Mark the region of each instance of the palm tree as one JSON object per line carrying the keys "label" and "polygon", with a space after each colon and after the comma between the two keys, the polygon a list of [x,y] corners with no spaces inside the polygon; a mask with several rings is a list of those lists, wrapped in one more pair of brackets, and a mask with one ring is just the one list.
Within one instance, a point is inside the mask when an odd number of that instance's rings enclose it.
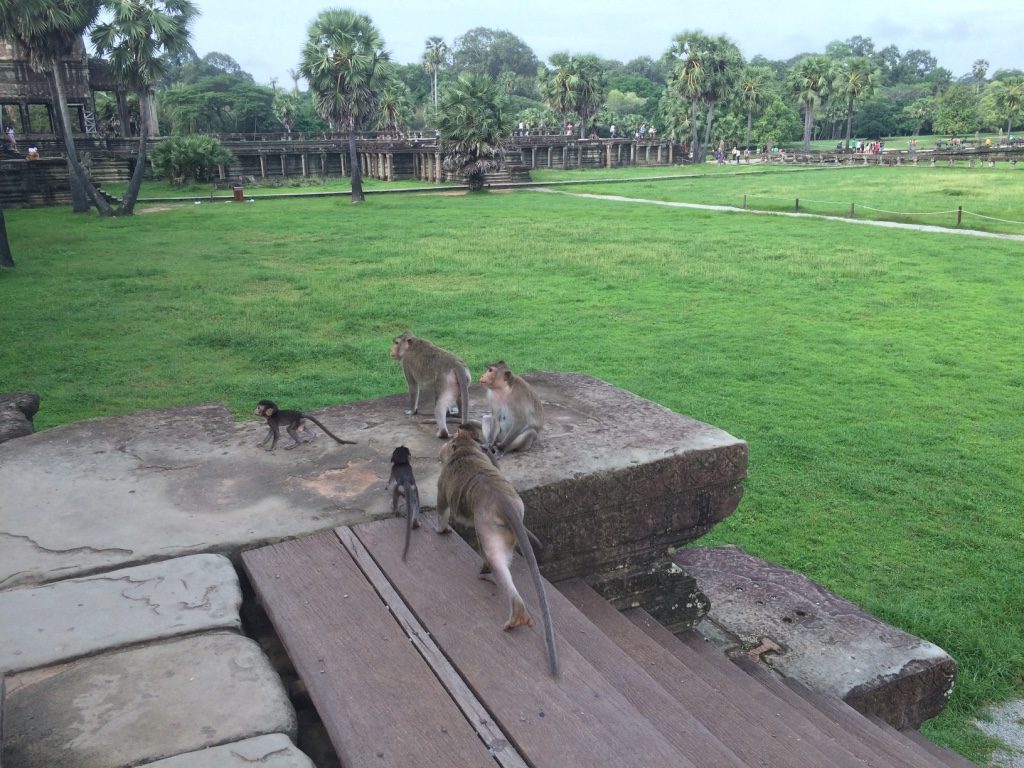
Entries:
{"label": "palm tree", "polygon": [[[680,96],[690,102],[694,127],[694,160],[699,163],[705,159],[706,146],[710,143],[715,109],[718,103],[732,94],[743,66],[743,58],[737,46],[725,36],[710,37],[699,31],[681,33],[675,37],[666,57],[674,67],[672,82]],[[697,140],[696,116],[698,104],[705,109],[705,135],[702,145]]]}
{"label": "palm tree", "polygon": [[300,92],[298,85],[299,80],[302,76],[301,72],[297,70],[289,68],[288,73],[290,77],[293,81],[293,85],[292,94],[295,96],[299,96]]}
{"label": "palm tree", "polygon": [[1014,77],[994,82],[990,87],[996,106],[1007,115],[1007,127],[1006,132],[1009,137],[1015,119],[1019,114],[1024,103],[1024,78]]}
{"label": "palm tree", "polygon": [[435,115],[438,108],[438,89],[437,84],[438,72],[442,65],[447,63],[450,51],[443,38],[436,36],[430,36],[425,43],[426,47],[422,56],[422,61],[424,68],[432,77],[432,97]]}
{"label": "palm tree", "polygon": [[441,99],[438,117],[438,129],[440,133],[440,147],[444,157],[444,167],[466,177],[471,191],[480,191],[483,187],[485,173],[501,166],[504,155],[504,141],[510,132],[512,121],[507,111],[507,96],[488,75],[479,75],[466,72],[449,88]]}
{"label": "palm tree", "polygon": [[314,95],[314,106],[322,117],[347,130],[349,147],[353,203],[365,200],[361,184],[361,173],[356,146],[357,133],[375,113],[380,95],[393,77],[389,56],[383,47],[383,41],[369,16],[346,9],[330,9],[321,12],[309,26],[307,41],[301,53],[300,73],[307,80]]}
{"label": "palm tree", "polygon": [[990,65],[988,61],[984,59],[978,59],[973,62],[971,70],[972,77],[976,82],[976,93],[980,93],[981,86]]}
{"label": "palm tree", "polygon": [[89,179],[78,157],[69,120],[62,59],[71,54],[84,32],[95,20],[99,12],[100,0],[5,0],[0,6],[0,39],[12,40],[27,52],[32,69],[47,73],[56,106],[57,118],[67,157],[74,211],[88,212],[90,201],[104,215],[111,215],[113,211]]}
{"label": "palm tree", "polygon": [[753,113],[767,104],[770,94],[770,87],[775,75],[770,67],[762,66],[748,66],[743,71],[738,82],[738,96],[740,102],[746,110],[746,128],[744,146],[750,146],[751,140]]}
{"label": "palm tree", "polygon": [[835,75],[833,59],[823,55],[809,55],[800,59],[790,71],[786,81],[790,91],[797,99],[804,112],[804,126],[803,143],[805,151],[810,151],[810,143],[813,131],[815,109],[830,92]]}
{"label": "palm tree", "polygon": [[140,121],[138,153],[134,169],[118,214],[132,214],[142,182],[146,162],[147,140],[151,131],[150,117],[153,113],[153,85],[164,73],[166,66],[165,54],[178,54],[190,48],[188,26],[198,14],[198,8],[189,0],[103,0],[104,7],[111,15],[111,19],[97,25],[91,33],[91,39],[98,54],[107,57],[115,80],[135,92],[139,100]]}
{"label": "palm tree", "polygon": [[381,93],[377,108],[377,118],[374,125],[375,129],[381,131],[400,132],[409,124],[412,113],[411,103],[412,99],[409,88],[401,81],[396,78]]}
{"label": "palm tree", "polygon": [[592,55],[580,55],[571,60],[571,65],[575,75],[575,99],[576,110],[580,117],[580,138],[585,138],[586,130],[592,122],[598,111],[606,99],[608,90],[607,75],[599,59]]}
{"label": "palm tree", "polygon": [[553,72],[543,65],[538,66],[538,87],[546,105],[553,111],[562,116],[562,132],[565,132],[569,114],[574,113],[577,107],[577,74],[572,65],[572,57],[567,53],[554,53],[549,60],[554,68]]}
{"label": "palm tree", "polygon": [[299,112],[299,97],[289,92],[283,91],[274,95],[271,107],[275,118],[285,129],[290,138],[291,132]]}
{"label": "palm tree", "polygon": [[835,85],[837,94],[845,96],[847,100],[846,130],[845,141],[846,150],[850,148],[852,128],[852,120],[855,103],[862,99],[869,98],[878,89],[882,72],[865,57],[855,57],[847,60],[843,63]]}

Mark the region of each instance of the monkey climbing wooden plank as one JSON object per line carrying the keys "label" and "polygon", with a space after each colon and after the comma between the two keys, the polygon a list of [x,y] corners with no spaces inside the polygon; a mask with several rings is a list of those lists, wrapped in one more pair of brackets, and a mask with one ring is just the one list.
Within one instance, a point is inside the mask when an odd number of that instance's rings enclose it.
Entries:
{"label": "monkey climbing wooden plank", "polygon": [[[561,661],[561,677],[550,676],[539,618],[532,627],[521,627],[511,632],[501,631],[509,608],[494,584],[477,578],[481,559],[457,535],[439,536],[426,526],[416,533],[407,562],[401,559],[405,522],[397,518],[359,525],[353,531],[427,630],[524,757],[533,765],[579,765],[624,768],[667,764],[679,768],[711,763],[692,761],[676,748],[620,693],[569,644],[557,639]],[[555,634],[598,631],[549,585]],[[536,599],[525,570],[516,569],[516,579],[524,585],[523,596],[531,613],[539,617]],[[696,725],[692,719],[679,722],[680,729]]]}
{"label": "monkey climbing wooden plank", "polygon": [[386,765],[412,768],[495,765],[492,757],[452,701],[333,531],[245,552],[241,557],[245,568],[294,665],[305,685],[345,768]]}

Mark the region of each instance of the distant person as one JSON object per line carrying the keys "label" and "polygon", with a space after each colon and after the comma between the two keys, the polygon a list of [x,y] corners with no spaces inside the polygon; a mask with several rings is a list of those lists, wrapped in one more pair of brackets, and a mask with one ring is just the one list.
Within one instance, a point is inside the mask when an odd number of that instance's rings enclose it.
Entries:
{"label": "distant person", "polygon": [[612,139],[616,138],[616,127],[613,123],[609,128],[610,136]]}
{"label": "distant person", "polygon": [[32,160],[39,159],[39,154],[38,149],[34,146],[29,146],[27,152],[27,159]]}
{"label": "distant person", "polygon": [[6,133],[7,139],[13,151],[17,152],[18,149],[16,139],[15,132],[12,126],[7,126]]}

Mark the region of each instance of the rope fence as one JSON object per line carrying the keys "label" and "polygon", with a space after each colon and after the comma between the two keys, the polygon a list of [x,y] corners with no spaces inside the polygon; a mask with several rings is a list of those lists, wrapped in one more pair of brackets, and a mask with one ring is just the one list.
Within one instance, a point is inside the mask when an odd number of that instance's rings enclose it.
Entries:
{"label": "rope fence", "polygon": [[868,211],[886,216],[904,217],[906,218],[956,216],[955,226],[961,226],[964,215],[1009,225],[1024,227],[1024,221],[1001,218],[965,210],[961,205],[954,209],[935,211],[899,211],[879,208],[854,202],[835,201],[763,195],[756,196],[743,194],[743,209],[779,210],[784,206],[773,205],[760,208],[751,204],[755,199],[761,201],[787,201],[786,209],[790,203],[795,212],[808,212],[808,205],[821,206],[832,206],[842,210],[841,214],[849,218],[855,218],[858,211]]}

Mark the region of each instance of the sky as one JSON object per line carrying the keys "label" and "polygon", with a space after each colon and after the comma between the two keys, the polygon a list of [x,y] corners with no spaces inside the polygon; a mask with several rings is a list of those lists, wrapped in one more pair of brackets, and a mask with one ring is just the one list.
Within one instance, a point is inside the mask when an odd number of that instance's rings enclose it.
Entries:
{"label": "sky", "polygon": [[371,16],[396,64],[419,62],[427,37],[438,35],[451,45],[457,37],[477,26],[509,31],[521,38],[542,61],[555,52],[590,53],[625,62],[640,56],[659,57],[669,46],[673,35],[693,28],[731,38],[748,60],[759,53],[770,59],[788,59],[800,53],[822,53],[827,43],[859,35],[873,39],[877,50],[894,43],[900,50],[927,49],[955,78],[970,72],[972,63],[979,58],[990,61],[989,75],[999,69],[1024,69],[1024,3],[1016,1],[978,5],[964,0],[907,0],[881,3],[779,2],[733,0],[724,6],[685,4],[677,0],[614,0],[503,0],[499,2],[366,0],[332,3],[321,0],[194,0],[202,13],[192,26],[194,50],[201,56],[214,50],[231,56],[260,83],[291,82],[287,70],[296,68],[309,23],[326,7],[347,7]]}

